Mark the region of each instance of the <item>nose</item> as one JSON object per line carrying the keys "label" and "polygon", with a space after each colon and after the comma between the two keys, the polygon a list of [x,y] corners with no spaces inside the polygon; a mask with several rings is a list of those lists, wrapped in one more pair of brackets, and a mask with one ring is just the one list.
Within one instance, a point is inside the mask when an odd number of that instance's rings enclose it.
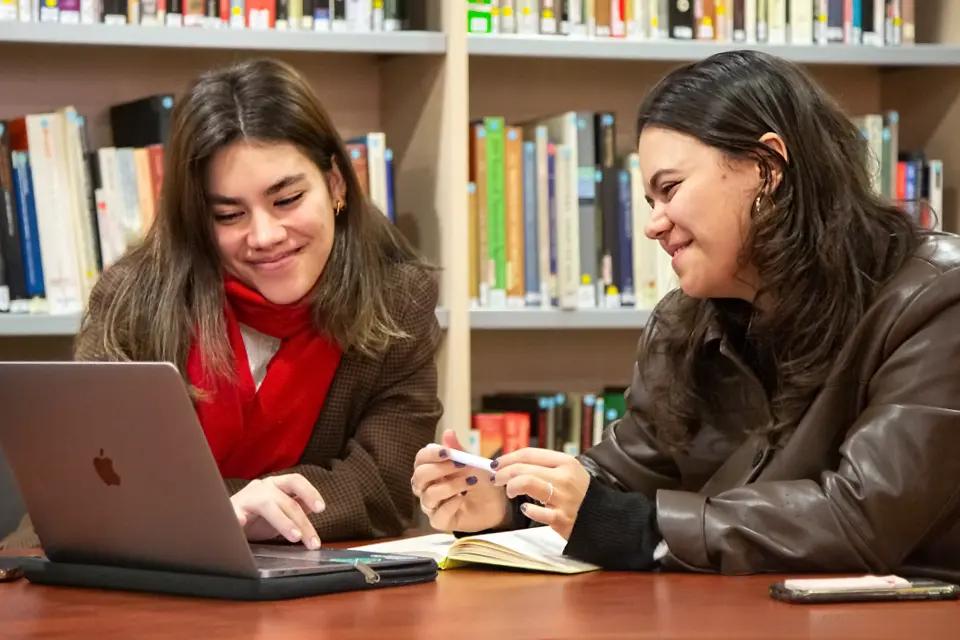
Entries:
{"label": "nose", "polygon": [[268,248],[283,241],[286,235],[286,230],[277,218],[267,211],[254,210],[251,214],[248,238],[248,244],[255,249],[261,249]]}
{"label": "nose", "polygon": [[645,226],[645,234],[649,239],[654,240],[658,239],[669,231],[673,226],[672,222],[666,214],[661,203],[653,207],[650,218]]}

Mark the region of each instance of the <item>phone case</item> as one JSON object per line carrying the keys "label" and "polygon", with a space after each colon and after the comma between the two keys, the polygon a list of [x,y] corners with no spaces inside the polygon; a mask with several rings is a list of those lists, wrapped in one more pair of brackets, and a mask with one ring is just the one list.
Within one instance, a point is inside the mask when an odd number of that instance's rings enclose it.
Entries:
{"label": "phone case", "polygon": [[819,579],[803,580],[787,580],[774,583],[770,586],[770,594],[774,599],[793,604],[819,604],[882,601],[953,600],[960,598],[960,586],[933,579],[907,579],[891,576],[879,578],[872,575],[859,578]]}

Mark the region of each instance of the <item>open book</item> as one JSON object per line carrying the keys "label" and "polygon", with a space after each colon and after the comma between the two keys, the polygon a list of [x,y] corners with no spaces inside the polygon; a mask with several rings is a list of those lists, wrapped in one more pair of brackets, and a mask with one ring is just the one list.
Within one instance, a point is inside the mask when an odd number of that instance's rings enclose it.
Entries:
{"label": "open book", "polygon": [[463,537],[459,539],[450,534],[440,533],[356,547],[358,550],[433,558],[441,569],[453,569],[466,564],[475,563],[536,571],[569,574],[583,573],[599,569],[599,567],[562,555],[567,542],[547,525],[530,528]]}

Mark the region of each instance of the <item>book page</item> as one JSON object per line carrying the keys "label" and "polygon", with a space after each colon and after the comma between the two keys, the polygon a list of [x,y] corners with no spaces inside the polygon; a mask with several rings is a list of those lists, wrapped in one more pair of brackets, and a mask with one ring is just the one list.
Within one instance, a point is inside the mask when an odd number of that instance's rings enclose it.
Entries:
{"label": "book page", "polygon": [[577,573],[595,570],[600,567],[562,555],[567,541],[547,525],[530,528],[499,532],[463,538],[456,543],[449,557],[464,560],[482,561],[479,556],[484,556],[492,560],[503,560],[514,566],[565,573]]}

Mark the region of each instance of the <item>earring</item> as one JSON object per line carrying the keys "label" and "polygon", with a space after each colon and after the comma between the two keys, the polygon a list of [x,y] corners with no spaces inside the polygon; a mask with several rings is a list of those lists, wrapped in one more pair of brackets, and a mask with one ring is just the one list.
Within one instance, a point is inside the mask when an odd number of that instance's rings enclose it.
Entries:
{"label": "earring", "polygon": [[755,213],[758,214],[760,213],[760,208],[761,204],[762,194],[758,195],[755,201]]}
{"label": "earring", "polygon": [[338,216],[342,210],[344,206],[343,201],[338,199],[335,206],[335,216]]}

